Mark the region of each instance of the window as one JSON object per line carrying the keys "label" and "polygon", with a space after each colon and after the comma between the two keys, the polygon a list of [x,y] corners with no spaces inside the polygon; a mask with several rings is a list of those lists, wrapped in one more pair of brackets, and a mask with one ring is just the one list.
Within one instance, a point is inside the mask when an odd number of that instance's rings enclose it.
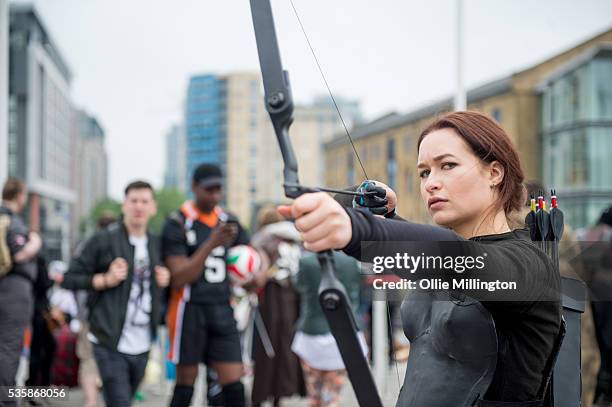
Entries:
{"label": "window", "polygon": [[46,171],[45,150],[46,110],[47,94],[46,89],[45,72],[43,66],[39,65],[38,73],[39,87],[38,91],[39,93],[39,101],[38,130],[38,137],[39,171],[38,175],[40,178],[44,178]]}
{"label": "window", "polygon": [[588,183],[591,188],[597,190],[610,190],[612,186],[612,160],[610,160],[610,153],[612,150],[612,128],[608,127],[593,127],[587,129],[587,133],[588,146],[585,147],[585,157],[587,164]]}
{"label": "window", "polygon": [[395,160],[396,153],[395,150],[395,139],[388,139],[387,142],[387,159],[390,160]]}
{"label": "window", "polygon": [[586,155],[587,147],[587,143],[586,132],[583,130],[576,133],[578,134],[570,134],[566,137],[571,137],[570,144],[570,159],[567,170],[569,185],[586,185],[588,176],[587,171],[587,159]]}
{"label": "window", "polygon": [[395,145],[395,139],[392,138],[387,140],[387,178],[390,188],[395,189],[396,187],[396,177],[397,169]]}
{"label": "window", "polygon": [[406,190],[408,193],[412,193],[414,189],[414,184],[415,180],[414,180],[412,171],[410,169],[406,169],[404,172],[404,181],[406,186]]}
{"label": "window", "polygon": [[365,163],[367,160],[368,154],[367,148],[364,146],[359,149],[360,153],[359,153],[361,160]]}
{"label": "window", "polygon": [[612,58],[600,58],[594,60],[592,63],[595,89],[595,94],[593,98],[594,106],[594,115],[596,119],[612,119]]}
{"label": "window", "polygon": [[501,114],[501,110],[497,108],[494,108],[492,112],[492,116],[495,120],[496,121],[500,124],[501,124],[501,119],[502,121]]}
{"label": "window", "polygon": [[403,139],[403,144],[404,144],[403,148],[405,153],[410,153],[412,150],[415,144],[415,141],[411,135],[405,135]]}

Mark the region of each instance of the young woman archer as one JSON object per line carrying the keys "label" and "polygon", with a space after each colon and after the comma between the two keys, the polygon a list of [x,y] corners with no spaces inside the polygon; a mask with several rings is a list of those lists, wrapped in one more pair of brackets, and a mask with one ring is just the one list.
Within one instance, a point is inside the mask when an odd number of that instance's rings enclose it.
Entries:
{"label": "young woman archer", "polygon": [[[515,281],[521,287],[545,287],[549,290],[531,290],[529,296],[512,301],[496,301],[492,293],[477,299],[492,318],[497,339],[497,351],[490,380],[476,375],[473,382],[487,385],[474,395],[458,395],[456,405],[473,405],[475,396],[483,406],[494,406],[498,402],[512,402],[512,406],[535,406],[542,405],[561,324],[561,310],[558,297],[547,294],[559,292],[560,277],[545,254],[530,241],[528,234],[521,230],[511,230],[508,220],[512,213],[520,209],[524,201],[522,181],[524,177],[518,154],[506,132],[493,120],[477,112],[454,112],[440,118],[426,128],[418,139],[418,163],[421,196],[436,226],[388,220],[373,215],[367,211],[343,207],[325,193],[304,194],[288,206],[279,207],[279,213],[296,219],[295,224],[302,235],[306,249],[313,251],[337,249],[357,258],[361,257],[361,241],[450,241],[467,242],[488,252],[487,273],[492,277]],[[452,390],[452,383],[435,383],[435,379],[421,384],[405,382],[398,401],[399,406],[424,405],[435,406],[450,402],[445,390],[461,392],[461,385]],[[424,322],[415,313],[415,305],[406,299],[402,307],[402,320],[406,334],[412,334]],[[461,339],[462,329],[452,331],[455,337],[429,338],[448,342],[449,347]],[[432,301],[422,313],[431,315],[431,326],[435,325],[435,306]],[[449,371],[468,367],[457,366],[457,361],[450,357],[445,362]],[[421,368],[431,370],[435,361],[424,358]],[[446,328],[453,325],[454,312],[450,310],[450,321],[443,321]],[[430,377],[439,377],[434,371]],[[460,325],[467,321],[455,321]]]}

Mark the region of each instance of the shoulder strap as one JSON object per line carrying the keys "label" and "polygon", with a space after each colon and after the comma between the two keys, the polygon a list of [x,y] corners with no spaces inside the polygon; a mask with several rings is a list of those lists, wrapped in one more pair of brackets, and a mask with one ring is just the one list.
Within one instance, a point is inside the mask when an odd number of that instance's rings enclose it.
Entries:
{"label": "shoulder strap", "polygon": [[544,399],[544,407],[554,407],[553,386],[552,380],[553,370],[563,342],[566,332],[566,325],[565,318],[562,316],[559,332],[556,339],[550,356],[546,364],[544,372],[543,380],[538,391],[538,399]]}

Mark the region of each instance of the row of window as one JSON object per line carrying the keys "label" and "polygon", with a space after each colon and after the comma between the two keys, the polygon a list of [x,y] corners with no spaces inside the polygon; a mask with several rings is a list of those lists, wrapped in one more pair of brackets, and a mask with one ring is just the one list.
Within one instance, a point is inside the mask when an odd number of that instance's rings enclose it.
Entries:
{"label": "row of window", "polygon": [[566,125],[578,121],[612,120],[612,58],[596,58],[563,76],[550,84],[542,93],[541,108],[541,120],[544,129]]}
{"label": "row of window", "polygon": [[612,126],[607,127],[585,127],[543,135],[543,172],[545,183],[553,187],[570,189],[575,188],[603,189],[612,190],[612,161],[609,156],[612,151]]}

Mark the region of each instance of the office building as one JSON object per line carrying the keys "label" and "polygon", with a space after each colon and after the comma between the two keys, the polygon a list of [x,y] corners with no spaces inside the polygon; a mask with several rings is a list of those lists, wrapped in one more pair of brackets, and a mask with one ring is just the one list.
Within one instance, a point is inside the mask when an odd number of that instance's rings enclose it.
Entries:
{"label": "office building", "polygon": [[177,189],[183,193],[187,193],[187,183],[186,172],[187,168],[186,159],[186,148],[184,126],[178,124],[172,126],[166,135],[166,161],[164,177],[164,187],[167,188]]}
{"label": "office building", "polygon": [[8,87],[9,65],[8,59],[9,55],[9,15],[8,0],[0,0],[0,185],[3,185],[8,173]]}
{"label": "office building", "polygon": [[49,259],[68,259],[71,245],[71,225],[76,221],[73,209],[77,196],[71,172],[73,158],[75,154],[75,136],[71,128],[74,117],[70,94],[71,72],[40,17],[31,5],[12,4],[10,8],[9,108],[8,159],[8,173],[23,179],[27,183],[30,194],[29,205],[26,216],[32,228],[41,231]]}
{"label": "office building", "polygon": [[[78,133],[76,137],[76,149],[74,179],[76,183],[75,187],[78,198],[75,205],[76,224],[80,225],[87,223],[90,227],[95,223],[96,219],[87,219],[95,205],[108,196],[108,158],[105,145],[105,134],[104,130],[96,118],[81,110],[75,110],[75,128]],[[91,229],[84,232],[91,232]]]}
{"label": "office building", "polygon": [[[541,180],[547,188],[556,188],[567,222],[576,229],[594,224],[603,209],[612,203],[612,167],[610,156],[612,147],[612,33],[611,29],[531,67],[467,91],[468,109],[481,111],[496,119],[509,134],[519,151],[527,179]],[[420,197],[418,174],[416,170],[416,143],[422,129],[437,117],[452,110],[452,98],[445,99],[405,114],[392,113],[356,128],[352,134],[360,156],[370,177],[388,183],[397,191],[399,198],[398,212],[404,217],[418,221],[428,221],[429,217]],[[362,176],[348,139],[339,136],[325,145],[327,185],[341,187],[360,181]]]}

